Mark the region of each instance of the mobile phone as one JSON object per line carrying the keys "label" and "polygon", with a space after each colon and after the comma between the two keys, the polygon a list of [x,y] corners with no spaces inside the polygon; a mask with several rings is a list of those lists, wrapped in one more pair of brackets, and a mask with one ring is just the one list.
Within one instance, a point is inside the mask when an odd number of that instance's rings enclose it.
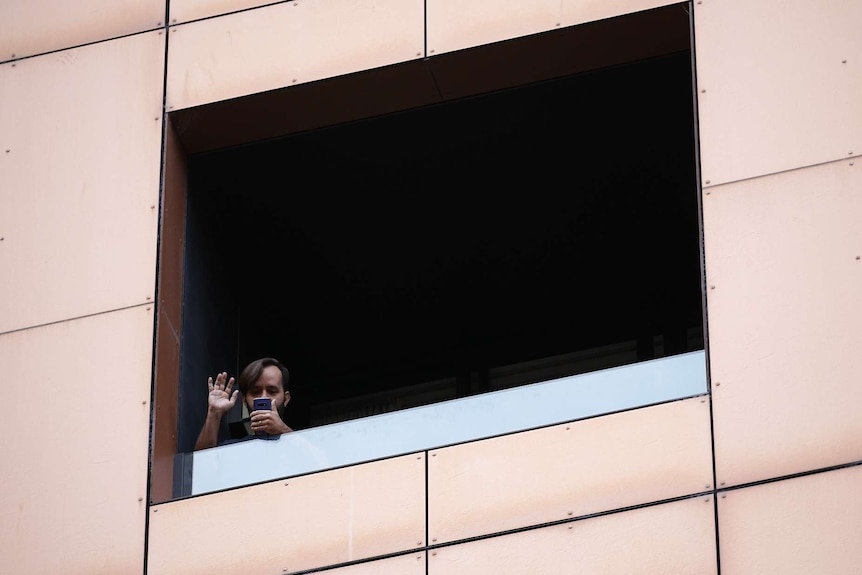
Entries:
{"label": "mobile phone", "polygon": [[271,398],[258,398],[253,400],[253,411],[263,410],[267,411],[271,410]]}
{"label": "mobile phone", "polygon": [[[257,398],[253,400],[253,411],[257,411],[261,410],[270,411],[271,409],[271,398]],[[264,436],[268,435],[263,432],[257,431],[254,435]]]}

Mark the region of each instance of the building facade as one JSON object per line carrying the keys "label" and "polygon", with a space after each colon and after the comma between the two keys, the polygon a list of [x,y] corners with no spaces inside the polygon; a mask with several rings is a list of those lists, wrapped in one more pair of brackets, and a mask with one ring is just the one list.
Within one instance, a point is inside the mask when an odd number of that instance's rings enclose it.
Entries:
{"label": "building facade", "polygon": [[[270,3],[251,0],[89,0],[82,2],[0,0],[0,365],[10,400],[2,428],[0,573],[293,573],[374,574],[582,573],[851,574],[862,564],[862,386],[858,362],[862,345],[862,166],[858,160],[862,144],[862,4],[853,0],[703,0],[680,4],[657,0],[530,2],[471,0],[304,0]],[[175,499],[178,425],[188,158],[201,153],[556,77],[593,71],[682,51],[692,54],[701,242],[706,388],[693,395],[478,440],[443,445]],[[519,49],[551,55],[557,42],[586,46],[574,59],[518,60]],[[621,162],[643,150],[617,149]],[[664,28],[683,18],[684,34]],[[301,114],[275,114],[293,102]]]}

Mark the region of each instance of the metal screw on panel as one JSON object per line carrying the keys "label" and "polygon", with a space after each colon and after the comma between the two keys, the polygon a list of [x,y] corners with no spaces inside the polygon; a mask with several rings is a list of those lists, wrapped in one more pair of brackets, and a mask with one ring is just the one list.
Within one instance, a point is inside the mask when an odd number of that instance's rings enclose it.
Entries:
{"label": "metal screw on panel", "polygon": [[710,184],[711,182],[711,180],[707,180],[706,179],[705,184]]}
{"label": "metal screw on panel", "polygon": [[163,31],[159,31],[158,34],[158,35],[162,35],[163,33]]}
{"label": "metal screw on panel", "polygon": [[290,483],[285,483],[284,486],[288,486],[289,484]]}
{"label": "metal screw on panel", "polygon": [[437,538],[433,538],[432,541],[432,542],[436,542],[437,540]]}
{"label": "metal screw on panel", "polygon": [[710,487],[710,484],[706,484],[705,487],[707,489],[711,488]]}
{"label": "metal screw on panel", "polygon": [[431,49],[433,50],[430,50],[430,53],[433,53],[431,54],[435,53],[435,50]]}
{"label": "metal screw on panel", "polygon": [[714,285],[710,285],[709,288],[710,290],[714,290],[715,288],[715,286]]}
{"label": "metal screw on panel", "polygon": [[416,55],[417,56],[421,56],[421,52],[417,52]]}
{"label": "metal screw on panel", "polygon": [[171,20],[173,21],[171,22],[176,23],[177,21],[177,19],[175,18]]}
{"label": "metal screw on panel", "polygon": [[138,502],[142,502],[143,501],[143,497],[139,497],[138,500]]}
{"label": "metal screw on panel", "polygon": [[10,149],[6,149],[5,152],[6,153],[10,153],[11,150]]}
{"label": "metal screw on panel", "polygon": [[297,81],[298,80],[294,78],[293,80],[292,78],[292,83],[296,83]]}
{"label": "metal screw on panel", "polygon": [[574,526],[570,525],[568,527],[569,530],[573,529],[573,527]]}
{"label": "metal screw on panel", "polygon": [[720,484],[722,486],[723,486],[727,483],[725,481],[721,481]]}
{"label": "metal screw on panel", "polygon": [[721,385],[720,382],[716,382],[715,385],[716,387]]}
{"label": "metal screw on panel", "polygon": [[558,27],[562,24],[559,22],[557,22],[556,25]]}
{"label": "metal screw on panel", "polygon": [[142,401],[142,405],[146,405],[147,402],[146,401]]}
{"label": "metal screw on panel", "polygon": [[154,509],[153,512],[156,513],[158,512],[158,509]]}
{"label": "metal screw on panel", "polygon": [[851,151],[848,151],[848,155],[852,155],[853,153],[852,149]]}
{"label": "metal screw on panel", "polygon": [[709,502],[710,500],[710,498],[708,497],[704,499],[704,502]]}
{"label": "metal screw on panel", "polygon": [[844,58],[842,61],[842,64],[846,64],[847,62],[846,58],[845,60]]}
{"label": "metal screw on panel", "polygon": [[151,307],[148,306],[146,309],[147,311],[151,310]]}
{"label": "metal screw on panel", "polygon": [[724,499],[726,499],[726,495],[724,494],[722,494],[721,498]]}
{"label": "metal screw on panel", "polygon": [[420,539],[418,542],[417,540],[417,545],[421,545],[422,543],[422,542]]}
{"label": "metal screw on panel", "polygon": [[706,93],[706,90],[705,89],[701,89],[701,93]]}
{"label": "metal screw on panel", "polygon": [[701,399],[701,403],[705,403],[705,399]]}
{"label": "metal screw on panel", "polygon": [[568,516],[572,516],[573,514],[573,512],[572,511],[568,511],[567,514]]}
{"label": "metal screw on panel", "polygon": [[432,552],[432,556],[436,556],[437,554],[436,550],[435,552]]}
{"label": "metal screw on panel", "polygon": [[157,22],[157,26],[162,26],[162,24],[159,20],[159,22]]}
{"label": "metal screw on panel", "polygon": [[436,457],[436,455],[438,454],[434,453],[433,452],[432,457]]}
{"label": "metal screw on panel", "polygon": [[[858,261],[858,260],[862,259],[862,256],[858,256],[858,254],[855,259]],[[2,239],[4,238],[0,238],[0,241],[4,240]]]}
{"label": "metal screw on panel", "polygon": [[567,430],[570,430],[570,427],[568,426],[567,425],[565,429]]}

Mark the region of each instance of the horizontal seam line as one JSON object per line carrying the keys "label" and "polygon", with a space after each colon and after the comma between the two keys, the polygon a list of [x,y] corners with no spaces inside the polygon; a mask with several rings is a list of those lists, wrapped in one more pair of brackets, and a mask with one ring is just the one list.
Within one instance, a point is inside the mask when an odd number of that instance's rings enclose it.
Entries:
{"label": "horizontal seam line", "polygon": [[789,168],[773,172],[752,176],[715,184],[704,185],[702,190],[713,190],[721,187],[738,183],[751,181],[776,175],[785,174],[810,168],[834,164],[860,157],[858,153],[852,155],[848,155],[839,159],[828,160],[811,164]]}
{"label": "horizontal seam line", "polygon": [[18,62],[65,51],[94,45],[139,35],[154,32],[160,30],[165,30],[164,25],[117,36],[110,37],[74,45],[68,46],[34,54],[14,58],[6,60],[0,60],[0,65]]}
{"label": "horizontal seam line", "polygon": [[810,476],[853,467],[862,466],[862,460],[845,463],[784,475],[758,480],[731,486],[723,487],[719,487],[715,492],[722,493],[783,481]]}
{"label": "horizontal seam line", "polygon": [[709,490],[686,495],[622,507],[538,524],[515,528],[451,541],[432,545],[426,545],[410,550],[401,551],[330,565],[290,573],[290,575],[306,575],[379,560],[416,553],[421,553],[498,537],[546,528],[554,527],[600,517],[611,515],[667,504],[713,495],[713,491]]}
{"label": "horizontal seam line", "polygon": [[102,311],[62,319],[15,329],[4,332],[0,332],[0,337],[10,334],[59,324],[71,321],[93,317],[131,309],[147,305],[154,305],[154,301],[150,301]]}
{"label": "horizontal seam line", "polygon": [[187,24],[195,23],[214,19],[235,14],[246,12],[269,7],[281,4],[287,4],[293,1],[299,1],[297,0],[280,0],[263,4],[246,8],[206,16],[169,24],[170,28],[181,26]]}

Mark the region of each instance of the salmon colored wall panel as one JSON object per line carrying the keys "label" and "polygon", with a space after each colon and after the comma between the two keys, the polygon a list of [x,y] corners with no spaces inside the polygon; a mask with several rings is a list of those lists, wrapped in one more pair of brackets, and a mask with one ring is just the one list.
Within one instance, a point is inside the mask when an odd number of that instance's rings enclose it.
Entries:
{"label": "salmon colored wall panel", "polygon": [[299,0],[178,26],[171,28],[167,91],[169,109],[180,109],[405,61],[422,56],[424,47],[423,0]]}
{"label": "salmon colored wall panel", "polygon": [[278,0],[172,0],[170,4],[171,24],[188,22],[188,21],[220,15],[270,4]]}
{"label": "salmon colored wall panel", "polygon": [[368,562],[319,572],[324,575],[426,575],[426,569],[425,552],[408,554],[391,558]]}
{"label": "salmon colored wall panel", "polygon": [[860,572],[862,561],[862,468],[858,466],[726,492],[719,499],[720,558],[723,575],[763,574],[804,575],[815,573],[834,575],[854,575]]}
{"label": "salmon colored wall panel", "polygon": [[517,0],[427,0],[427,26],[429,55],[438,54],[509,39],[554,29],[561,25],[561,0],[535,0],[527,3]]}
{"label": "salmon colored wall panel", "polygon": [[[161,575],[224,572],[273,573],[292,572],[417,548],[425,544],[425,456],[416,454],[167,503],[150,509],[148,569]],[[245,547],[230,544],[213,546],[213,534],[262,534]]]}
{"label": "salmon colored wall panel", "polygon": [[686,400],[432,451],[429,461],[429,536],[433,543],[450,541],[696,493],[709,488],[712,481],[709,409],[702,397]]}
{"label": "salmon colored wall panel", "polygon": [[694,498],[677,502],[633,510],[625,512],[441,548],[430,552],[428,575],[517,575],[530,574],[553,575],[589,574],[614,575],[708,575],[716,573],[716,566],[714,506],[710,498]]}
{"label": "salmon colored wall panel", "polygon": [[667,0],[535,0],[531,2],[521,2],[513,0],[428,0],[427,7],[429,55],[439,54],[547,31],[558,28],[612,17],[675,3]]}
{"label": "salmon colored wall panel", "polygon": [[0,333],[142,303],[153,297],[157,234],[164,44],[163,35],[153,32],[0,65],[0,206],[0,270]]}
{"label": "salmon colored wall panel", "polygon": [[862,152],[862,115],[858,111],[862,98],[862,35],[858,32],[862,17],[862,4],[856,0],[832,0],[793,2],[782,0],[704,0],[695,5],[696,45],[702,180],[713,185],[835,160]]}
{"label": "salmon colored wall panel", "polygon": [[623,15],[678,3],[678,0],[562,0],[562,26],[569,26]]}
{"label": "salmon colored wall panel", "polygon": [[0,335],[0,359],[8,400],[0,425],[2,466],[0,470],[0,573],[22,575],[52,573],[84,574],[103,573],[142,573],[143,569],[153,325],[153,306],[140,306],[129,309]]}
{"label": "salmon colored wall panel", "polygon": [[153,29],[164,24],[165,0],[77,0],[73,2],[66,0],[7,0],[0,3],[0,61],[8,60],[77,46],[84,44]]}
{"label": "salmon colored wall panel", "polygon": [[862,248],[862,163],[850,159],[708,189],[703,201],[710,345],[717,479],[731,485],[844,463],[862,460],[862,388],[859,384],[862,371]]}

